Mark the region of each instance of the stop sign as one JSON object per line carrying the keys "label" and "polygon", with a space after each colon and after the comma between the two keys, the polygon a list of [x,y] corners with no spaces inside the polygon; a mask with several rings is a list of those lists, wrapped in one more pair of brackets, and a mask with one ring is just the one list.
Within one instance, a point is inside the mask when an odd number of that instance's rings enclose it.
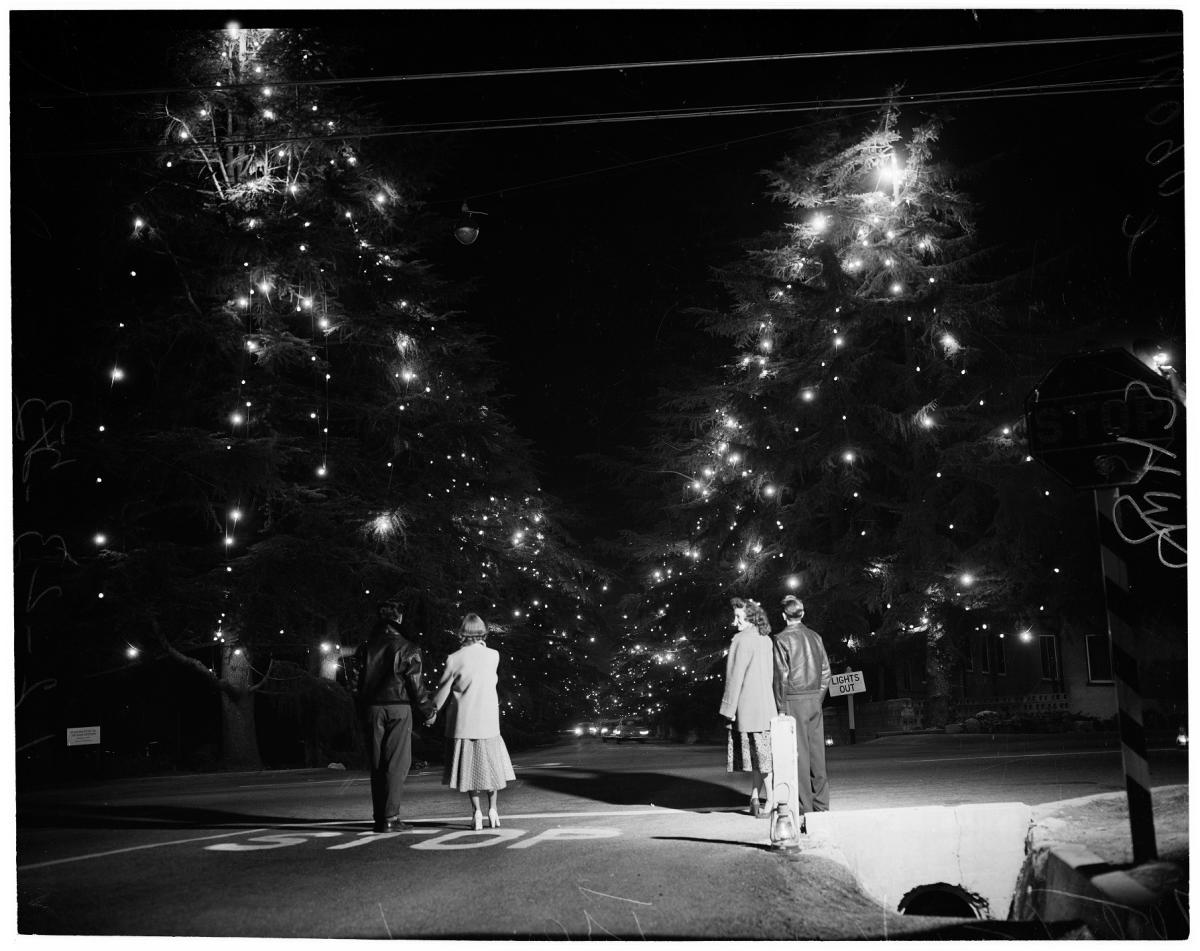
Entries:
{"label": "stop sign", "polygon": [[1061,360],[1027,396],[1025,406],[1028,437],[1031,455],[1074,488],[1098,488],[1136,483],[1151,464],[1170,464],[1168,452],[1184,428],[1182,409],[1167,381],[1123,348],[1074,355]]}

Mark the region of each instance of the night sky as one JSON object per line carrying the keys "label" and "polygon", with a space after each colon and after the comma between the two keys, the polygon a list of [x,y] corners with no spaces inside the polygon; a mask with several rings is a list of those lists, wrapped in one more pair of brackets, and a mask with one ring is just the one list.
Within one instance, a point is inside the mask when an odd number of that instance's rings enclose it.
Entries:
{"label": "night sky", "polygon": [[[339,75],[365,77],[840,51],[891,51],[800,60],[375,83],[350,87],[389,124],[527,119],[788,103],[811,105],[866,98],[854,113],[866,129],[882,96],[900,86],[901,97],[984,96],[951,104],[942,155],[962,169],[961,185],[981,202],[984,238],[1023,265],[1065,254],[1073,274],[1060,304],[1092,309],[1102,300],[1115,342],[1150,321],[1181,345],[1183,296],[1182,197],[1161,195],[1161,183],[1183,163],[1159,143],[1182,138],[1182,121],[1168,113],[1180,89],[1039,96],[1052,84],[1100,82],[1148,74],[1180,62],[1181,39],[1029,45],[1039,39],[1179,32],[1182,17],[1175,12],[978,10],[397,11],[51,12],[12,14],[14,301],[28,301],[40,283],[68,272],[78,277],[55,307],[85,306],[94,286],[88,274],[88,213],[124,214],[105,205],[105,181],[120,178],[122,156],[85,157],[88,149],[116,142],[111,99],[57,98],[57,93],[155,87],[169,81],[162,37],[178,29],[218,29],[233,18],[247,27],[312,25],[347,56]],[[721,302],[710,269],[734,259],[740,245],[783,221],[783,210],[764,200],[762,170],[838,116],[836,108],[800,112],[473,131],[374,139],[369,148],[383,152],[399,142],[437,155],[429,203],[452,216],[464,200],[486,216],[478,243],[461,248],[450,236],[427,252],[444,277],[475,282],[467,317],[492,334],[509,415],[538,448],[546,489],[580,508],[588,534],[609,535],[620,526],[623,501],[601,469],[583,457],[640,445],[660,386],[705,374],[724,354],[696,330],[689,309]],[[911,47],[1020,42],[998,49],[912,52]],[[1032,87],[1011,100],[984,91],[1003,86]],[[1131,250],[1126,230],[1154,221]],[[18,339],[31,332],[19,307],[14,312]]]}

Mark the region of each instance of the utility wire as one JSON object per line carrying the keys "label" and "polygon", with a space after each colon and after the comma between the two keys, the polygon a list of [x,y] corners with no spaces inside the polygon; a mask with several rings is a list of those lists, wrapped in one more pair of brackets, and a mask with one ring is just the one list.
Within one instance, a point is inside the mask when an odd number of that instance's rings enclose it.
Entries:
{"label": "utility wire", "polygon": [[[362,139],[403,136],[599,125],[672,119],[738,117],[826,111],[838,109],[875,108],[889,102],[906,105],[919,105],[1023,99],[1053,96],[1137,91],[1180,87],[1180,82],[1158,82],[1152,77],[1126,77],[1116,79],[1033,86],[1008,87],[974,90],[953,90],[916,95],[894,95],[796,103],[770,103],[624,113],[601,113],[540,117],[518,117],[496,120],[464,120],[377,127],[354,131],[286,136],[277,136],[266,133],[209,143],[197,143],[202,147],[221,147],[257,144],[267,140],[280,144],[303,141]],[[102,155],[169,151],[168,144],[150,146],[118,146],[102,148],[31,152],[37,155]]]}
{"label": "utility wire", "polygon": [[[813,129],[838,121],[839,117],[797,125],[793,125],[763,133],[720,141],[675,152],[665,153],[603,167],[586,169],[532,182],[526,182],[462,196],[462,201],[496,196],[529,188],[555,184],[592,175],[596,175],[678,158],[794,132],[800,129]],[[1118,53],[1066,64],[1047,69],[1010,76],[999,82],[1006,84],[1054,74],[1077,68],[1122,58],[1125,54]],[[878,107],[869,106],[858,108],[847,108],[846,116],[872,111]],[[983,85],[971,88],[971,92],[985,87]],[[431,203],[437,203],[438,199],[426,199]]]}
{"label": "utility wire", "polygon": [[[495,69],[336,79],[281,81],[279,87],[327,86],[512,77],[689,66],[706,66],[906,54],[950,52],[1013,48],[1182,38],[1181,32],[1066,37],[956,44],[948,44],[760,55],[575,65],[569,66]],[[177,86],[111,90],[82,91],[38,96],[42,99],[121,97],[196,92],[225,92],[241,87],[219,86]],[[265,79],[261,82],[244,82],[241,86],[267,85],[272,83]]]}

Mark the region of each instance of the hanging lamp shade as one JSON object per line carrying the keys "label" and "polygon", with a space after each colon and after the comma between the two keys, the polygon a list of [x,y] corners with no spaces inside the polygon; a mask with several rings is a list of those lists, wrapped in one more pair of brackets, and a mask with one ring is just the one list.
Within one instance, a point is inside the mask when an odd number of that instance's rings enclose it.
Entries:
{"label": "hanging lamp shade", "polygon": [[463,215],[455,225],[453,233],[457,241],[464,246],[472,245],[479,238],[480,228],[474,216],[481,213],[472,212],[464,201],[461,210]]}

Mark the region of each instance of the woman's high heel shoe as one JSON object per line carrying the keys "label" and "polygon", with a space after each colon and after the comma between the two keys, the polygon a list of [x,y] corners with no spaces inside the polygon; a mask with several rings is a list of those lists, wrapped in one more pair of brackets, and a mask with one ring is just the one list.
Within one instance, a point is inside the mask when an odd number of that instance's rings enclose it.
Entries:
{"label": "woman's high heel shoe", "polygon": [[479,811],[474,811],[472,822],[472,827],[474,831],[481,831],[483,827],[482,822],[482,813]]}
{"label": "woman's high heel shoe", "polygon": [[500,820],[496,810],[489,810],[488,816],[489,820],[489,828],[500,828]]}
{"label": "woman's high heel shoe", "polygon": [[760,802],[756,792],[750,798],[750,815],[756,818],[760,817],[762,813]]}

